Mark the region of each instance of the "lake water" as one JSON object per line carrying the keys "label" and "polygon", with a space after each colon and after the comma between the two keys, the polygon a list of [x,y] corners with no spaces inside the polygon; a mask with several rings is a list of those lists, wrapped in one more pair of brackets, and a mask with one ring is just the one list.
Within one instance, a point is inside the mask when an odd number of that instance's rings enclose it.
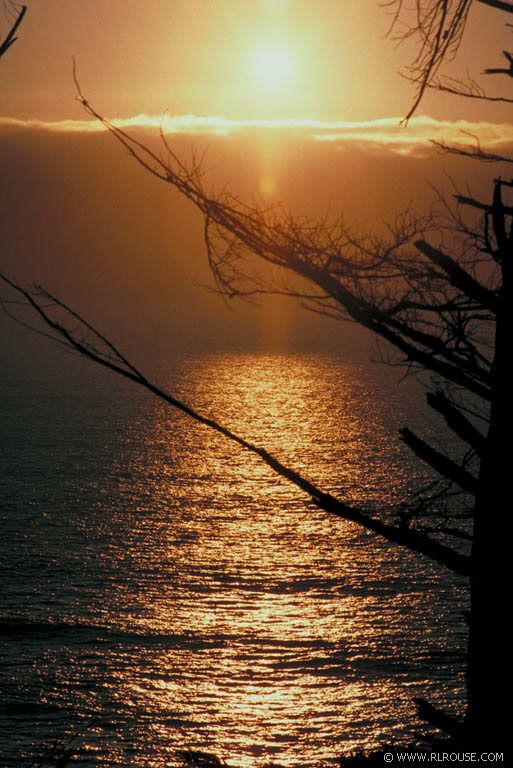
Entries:
{"label": "lake water", "polygon": [[[215,753],[235,766],[318,765],[356,747],[371,747],[391,738],[408,739],[419,727],[410,698],[419,695],[457,710],[463,698],[466,594],[461,581],[423,558],[399,550],[345,522],[319,511],[298,491],[249,454],[110,374],[74,362],[72,371],[41,370],[23,381],[4,370],[2,385],[3,416],[1,578],[1,766],[23,766],[57,738],[76,732],[81,765],[157,768],[176,765],[178,748],[192,748]],[[350,501],[390,511],[425,475],[396,436],[399,426],[415,424],[428,437],[440,430],[425,411],[421,394],[389,368],[327,356],[307,355],[222,354],[178,357],[156,378],[194,406],[271,451],[325,489]]]}

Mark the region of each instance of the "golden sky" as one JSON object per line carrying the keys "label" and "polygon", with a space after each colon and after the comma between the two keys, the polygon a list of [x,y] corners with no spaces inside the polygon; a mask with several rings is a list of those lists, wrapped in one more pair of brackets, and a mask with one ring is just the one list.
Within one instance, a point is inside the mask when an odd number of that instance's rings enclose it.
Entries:
{"label": "golden sky", "polygon": [[[397,71],[412,60],[414,48],[409,44],[398,47],[386,34],[391,14],[375,0],[146,0],[28,0],[28,12],[17,42],[2,63],[0,115],[45,120],[81,119],[82,115],[74,99],[71,58],[76,57],[80,79],[86,94],[104,113],[124,119],[141,113],[224,117],[231,120],[278,119],[296,118],[323,121],[367,121],[404,115],[413,99],[411,86]],[[501,49],[509,44],[510,33],[500,15],[475,3],[455,72],[479,74],[485,66],[500,64]],[[466,119],[510,123],[510,110],[429,94],[419,113],[446,120]],[[493,90],[498,84],[483,79]]]}
{"label": "golden sky", "polygon": [[[421,210],[433,201],[429,182],[451,194],[453,181],[462,188],[469,184],[476,196],[487,196],[496,168],[436,153],[429,141],[433,138],[468,142],[468,132],[478,134],[484,144],[500,151],[512,145],[511,105],[493,106],[429,94],[406,129],[398,125],[412,103],[412,87],[397,71],[414,57],[411,45],[397,48],[385,34],[391,18],[376,0],[31,0],[18,40],[3,59],[0,71],[0,157],[6,205],[0,207],[4,247],[2,267],[19,280],[41,282],[122,340],[140,338],[145,351],[151,344],[243,348],[267,338],[270,310],[238,305],[236,315],[198,285],[212,281],[205,256],[201,218],[184,199],[137,167],[95,121],[90,123],[77,101],[72,75],[72,55],[76,58],[82,88],[96,108],[130,130],[162,128],[172,134],[176,151],[187,160],[192,146],[208,146],[208,188],[228,188],[247,201],[259,196],[283,200],[296,214],[323,215],[327,207],[371,231],[413,201]],[[477,74],[487,66],[501,65],[501,50],[508,47],[511,35],[499,15],[474,3],[465,41],[452,72]],[[294,345],[330,346],[347,328],[304,313],[290,303],[281,321]],[[497,91],[510,85],[495,79],[490,86]],[[0,18],[0,32],[7,28],[8,20]]]}

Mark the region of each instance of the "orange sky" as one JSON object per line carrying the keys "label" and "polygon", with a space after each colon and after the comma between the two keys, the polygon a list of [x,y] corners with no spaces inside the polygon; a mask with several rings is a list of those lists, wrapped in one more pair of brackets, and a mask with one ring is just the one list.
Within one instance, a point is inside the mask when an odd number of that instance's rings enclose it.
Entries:
{"label": "orange sky", "polygon": [[[411,61],[413,49],[409,44],[398,48],[385,36],[391,13],[373,0],[177,0],[28,0],[29,9],[18,41],[2,62],[0,115],[51,120],[82,117],[79,107],[75,102],[70,57],[76,56],[81,81],[87,94],[101,110],[113,116],[128,117],[139,113],[208,116],[215,115],[233,119],[309,118],[324,121],[359,121],[404,115],[413,97],[410,85],[398,75],[398,69]],[[500,50],[508,45],[511,35],[499,14],[475,3],[455,72],[464,73],[467,65],[476,76],[486,66],[500,63]],[[419,112],[438,118],[510,122],[510,108],[485,106],[430,94]],[[294,65],[290,80],[275,88],[261,87],[252,70],[255,53],[268,46],[286,51]],[[483,79],[492,89],[502,84]]]}
{"label": "orange sky", "polygon": [[[175,149],[187,159],[192,144],[210,144],[208,184],[217,189],[227,184],[234,193],[252,201],[259,193],[283,200],[293,211],[315,216],[329,209],[373,230],[412,201],[421,208],[429,205],[434,195],[428,181],[451,192],[449,177],[462,188],[468,183],[476,196],[487,196],[496,168],[438,154],[428,142],[433,137],[457,141],[462,129],[479,134],[483,142],[500,152],[512,148],[511,106],[486,106],[430,93],[406,130],[398,125],[413,100],[411,86],[397,74],[400,67],[411,60],[412,48],[396,48],[384,35],[390,18],[375,0],[79,0],[28,0],[29,8],[17,42],[2,60],[0,71],[0,161],[6,205],[0,206],[0,222],[4,243],[2,266],[16,279],[40,281],[116,337],[147,350],[160,343],[164,350],[179,345],[248,347],[281,342],[285,333],[293,346],[332,347],[355,331],[279,302],[281,338],[268,337],[270,310],[237,305],[235,314],[196,284],[212,282],[205,256],[200,217],[185,200],[136,166],[110,137],[98,132],[75,99],[71,62],[75,54],[84,91],[97,108],[132,129],[160,126],[166,108],[165,129],[174,134]],[[456,70],[476,73],[500,60],[500,49],[508,46],[510,34],[499,15],[476,4]],[[270,46],[289,53],[295,66],[288,82],[270,86],[258,81],[252,68],[255,53]],[[2,340],[15,332],[11,322]],[[496,88],[509,86],[497,77]]]}

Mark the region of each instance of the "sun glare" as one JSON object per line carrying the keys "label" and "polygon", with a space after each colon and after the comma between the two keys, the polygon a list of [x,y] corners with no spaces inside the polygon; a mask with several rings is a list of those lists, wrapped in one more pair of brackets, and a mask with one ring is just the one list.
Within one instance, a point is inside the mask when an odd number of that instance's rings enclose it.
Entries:
{"label": "sun glare", "polygon": [[267,47],[254,51],[251,59],[253,77],[259,86],[266,89],[273,89],[282,87],[286,85],[292,80],[294,73],[294,62],[289,52],[285,48]]}

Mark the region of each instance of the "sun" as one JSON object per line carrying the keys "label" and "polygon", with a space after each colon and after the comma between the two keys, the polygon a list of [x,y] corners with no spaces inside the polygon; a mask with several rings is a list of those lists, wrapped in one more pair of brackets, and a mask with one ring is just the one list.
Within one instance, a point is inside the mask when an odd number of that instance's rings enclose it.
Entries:
{"label": "sun", "polygon": [[294,62],[290,53],[287,49],[278,47],[264,47],[253,51],[251,59],[251,69],[254,80],[262,89],[278,89],[287,85],[292,81],[294,74]]}

